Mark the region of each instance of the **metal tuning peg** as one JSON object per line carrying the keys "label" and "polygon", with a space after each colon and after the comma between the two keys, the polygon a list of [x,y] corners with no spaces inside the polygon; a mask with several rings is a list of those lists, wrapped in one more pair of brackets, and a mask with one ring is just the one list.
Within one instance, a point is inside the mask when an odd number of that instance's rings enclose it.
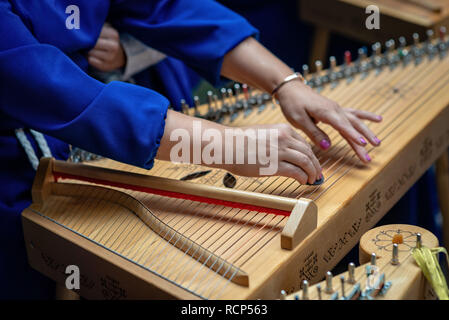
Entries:
{"label": "metal tuning peg", "polygon": [[207,97],[208,109],[208,113],[211,113],[213,110],[212,104],[213,102],[213,95],[212,91],[207,91]]}
{"label": "metal tuning peg", "polygon": [[319,284],[316,285],[318,300],[322,300],[322,298],[321,285]]}
{"label": "metal tuning peg", "polygon": [[302,287],[302,293],[303,291],[302,298],[304,300],[309,300],[309,293],[308,295],[309,284],[307,280],[303,280]]}
{"label": "metal tuning peg", "polygon": [[241,92],[241,87],[239,83],[235,83],[234,86],[235,96],[237,101],[241,100],[239,99]]}
{"label": "metal tuning peg", "polygon": [[224,114],[228,114],[229,112],[229,107],[227,102],[226,101],[226,88],[222,88],[220,89],[221,105],[221,113]]}
{"label": "metal tuning peg", "polygon": [[285,300],[287,296],[287,294],[285,290],[281,290],[280,295],[280,300]]}
{"label": "metal tuning peg", "polygon": [[400,36],[402,37],[399,37],[399,48],[402,49],[406,47],[407,45],[406,38],[404,36]]}
{"label": "metal tuning peg", "polygon": [[422,237],[420,233],[417,233],[416,236],[416,248],[418,248],[418,249],[422,247]]}
{"label": "metal tuning peg", "polygon": [[375,253],[373,253],[371,254],[371,258],[370,262],[372,266],[375,266],[376,264],[376,258],[377,258]]}
{"label": "metal tuning peg", "polygon": [[199,108],[200,102],[199,103],[199,98],[198,96],[194,96],[193,101],[194,99],[194,103],[195,115],[197,117],[201,117],[201,115],[198,108]]}
{"label": "metal tuning peg", "polygon": [[365,47],[363,47],[358,49],[358,58],[359,62],[364,62],[366,60],[367,56],[367,51]]}
{"label": "metal tuning peg", "polygon": [[322,62],[320,60],[316,60],[318,61],[315,61],[315,65],[317,74],[319,76],[321,74],[323,67]]}
{"label": "metal tuning peg", "polygon": [[322,82],[321,75],[323,67],[322,63],[320,60],[316,60],[318,61],[315,61],[316,75],[314,78],[314,84],[317,88],[319,92],[322,88]]}
{"label": "metal tuning peg", "polygon": [[306,79],[309,75],[309,68],[307,64],[304,64],[302,67],[302,73],[304,78]]}
{"label": "metal tuning peg", "polygon": [[341,299],[344,300],[346,299],[345,288],[345,278],[342,274],[340,277],[341,287]]}
{"label": "metal tuning peg", "polygon": [[394,265],[398,265],[399,263],[399,258],[398,245],[399,244],[395,243],[393,245],[392,255],[391,264]]}
{"label": "metal tuning peg", "polygon": [[448,47],[448,45],[446,42],[446,27],[442,26],[439,30],[439,35],[438,48],[440,52],[443,56]]}
{"label": "metal tuning peg", "polygon": [[347,282],[351,284],[355,284],[356,283],[355,276],[355,264],[351,262],[348,266],[348,278]]}
{"label": "metal tuning peg", "polygon": [[428,43],[431,43],[433,41],[434,37],[434,31],[432,29],[428,29],[426,32],[427,40]]}
{"label": "metal tuning peg", "polygon": [[420,38],[418,33],[413,33],[412,37],[413,39],[414,46],[419,46],[420,42]]}
{"label": "metal tuning peg", "polygon": [[182,113],[187,114],[189,114],[189,107],[186,102],[185,99],[181,99],[180,101]]}
{"label": "metal tuning peg", "polygon": [[326,274],[326,281],[325,279],[326,285],[325,292],[329,294],[333,293],[332,279],[333,277],[331,272],[329,270]]}

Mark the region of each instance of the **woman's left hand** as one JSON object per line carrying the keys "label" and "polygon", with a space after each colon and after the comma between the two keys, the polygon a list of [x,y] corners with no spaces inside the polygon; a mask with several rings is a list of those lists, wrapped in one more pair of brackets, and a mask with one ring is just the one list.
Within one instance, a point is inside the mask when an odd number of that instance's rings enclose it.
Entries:
{"label": "woman's left hand", "polygon": [[100,35],[94,48],[88,52],[88,60],[89,64],[99,70],[104,72],[108,72],[119,69],[124,67],[126,63],[126,55],[122,46],[120,42],[120,37],[118,31],[107,24],[105,24],[102,29]]}

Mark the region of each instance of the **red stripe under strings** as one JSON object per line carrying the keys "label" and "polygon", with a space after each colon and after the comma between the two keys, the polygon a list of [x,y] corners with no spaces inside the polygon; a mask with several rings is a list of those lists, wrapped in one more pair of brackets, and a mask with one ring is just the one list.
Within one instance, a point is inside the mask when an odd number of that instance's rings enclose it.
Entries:
{"label": "red stripe under strings", "polygon": [[256,211],[285,216],[289,216],[291,212],[278,209],[274,209],[260,206],[244,204],[242,203],[224,200],[220,200],[212,198],[201,196],[192,195],[176,192],[161,190],[148,187],[139,186],[123,183],[81,176],[58,172],[53,172],[55,183],[60,179],[65,179],[78,180],[98,184],[126,189],[173,198],[181,199],[229,207],[252,211]]}

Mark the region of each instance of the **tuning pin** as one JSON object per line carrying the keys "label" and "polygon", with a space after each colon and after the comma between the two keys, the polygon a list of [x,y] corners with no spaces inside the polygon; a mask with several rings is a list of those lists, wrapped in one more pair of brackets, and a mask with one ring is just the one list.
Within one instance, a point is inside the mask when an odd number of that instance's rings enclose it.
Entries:
{"label": "tuning pin", "polygon": [[306,78],[309,74],[309,68],[307,64],[304,64],[302,67],[302,69],[303,77]]}
{"label": "tuning pin", "polygon": [[413,41],[415,46],[418,46],[420,42],[420,38],[418,33],[415,33],[411,36],[413,37]]}
{"label": "tuning pin", "polygon": [[317,284],[316,287],[317,290],[318,300],[322,300],[321,285],[319,284]]}
{"label": "tuning pin", "polygon": [[350,65],[352,61],[352,56],[350,51],[345,51],[344,56],[345,63],[346,65]]}
{"label": "tuning pin", "polygon": [[319,60],[318,59],[315,63],[316,70],[318,74],[320,74],[322,70],[323,66],[321,61]]}
{"label": "tuning pin", "polygon": [[341,289],[342,299],[345,299],[346,295],[345,294],[345,278],[342,274],[342,276],[340,276],[341,285]]}
{"label": "tuning pin", "polygon": [[195,112],[195,116],[198,116],[199,115],[199,111],[198,108],[200,104],[199,99],[199,97],[198,96],[194,96],[193,101],[194,99],[194,106]]}
{"label": "tuning pin", "polygon": [[211,111],[212,109],[213,95],[212,91],[207,91],[207,96],[208,110]]}
{"label": "tuning pin", "polygon": [[405,48],[407,44],[406,39],[405,37],[401,36],[399,39],[399,48]]}
{"label": "tuning pin", "polygon": [[235,96],[237,100],[241,92],[240,91],[240,84],[236,83],[234,84]]}
{"label": "tuning pin", "polygon": [[218,101],[218,97],[215,93],[213,96],[214,105],[216,110],[220,109],[219,108]]}
{"label": "tuning pin", "polygon": [[181,101],[180,99],[181,109],[184,114],[188,114],[189,110],[189,108],[185,100],[186,99],[181,99]]}
{"label": "tuning pin", "polygon": [[353,284],[356,282],[355,279],[355,264],[351,262],[348,266],[348,283]]}
{"label": "tuning pin", "polygon": [[309,300],[308,290],[309,286],[309,284],[307,280],[303,280],[303,289],[302,287],[303,292],[302,299],[305,300]]}
{"label": "tuning pin", "polygon": [[444,42],[446,37],[446,28],[447,27],[443,26],[439,28],[439,37],[441,42]]}
{"label": "tuning pin", "polygon": [[393,265],[397,265],[399,264],[398,251],[398,245],[399,244],[395,243],[393,245],[392,255],[391,264]]}
{"label": "tuning pin", "polygon": [[358,55],[359,61],[364,61],[366,59],[367,55],[367,51],[366,47],[363,47],[358,49]]}
{"label": "tuning pin", "polygon": [[381,50],[382,48],[380,42],[375,42],[377,43],[373,44],[372,49],[376,56],[379,56],[381,54]]}
{"label": "tuning pin", "polygon": [[228,88],[227,91],[227,96],[230,103],[232,104],[233,93],[232,89]]}
{"label": "tuning pin", "polygon": [[337,66],[337,62],[335,56],[331,56],[329,59],[330,70],[333,71],[335,70]]}
{"label": "tuning pin", "polygon": [[419,248],[417,249],[421,248],[422,244],[422,238],[420,233],[417,233],[416,236],[416,248]]}
{"label": "tuning pin", "polygon": [[247,100],[249,100],[248,85],[246,84],[242,84],[242,89],[244,96],[245,100],[249,101]]}
{"label": "tuning pin", "polygon": [[392,39],[388,40],[386,43],[386,47],[387,51],[391,53],[395,48],[395,41]]}
{"label": "tuning pin", "polygon": [[376,265],[376,255],[377,254],[373,253],[371,255],[371,265],[374,266]]}
{"label": "tuning pin", "polygon": [[222,104],[225,104],[226,94],[226,88],[221,88],[220,91],[221,98],[222,102]]}
{"label": "tuning pin", "polygon": [[287,296],[287,294],[285,290],[281,290],[280,294],[280,298],[281,300],[285,300]]}
{"label": "tuning pin", "polygon": [[430,42],[433,40],[434,35],[434,31],[432,29],[428,29],[426,32],[427,37],[427,41]]}
{"label": "tuning pin", "polygon": [[326,274],[326,285],[325,292],[330,294],[331,293],[333,292],[332,281],[332,274],[329,270]]}

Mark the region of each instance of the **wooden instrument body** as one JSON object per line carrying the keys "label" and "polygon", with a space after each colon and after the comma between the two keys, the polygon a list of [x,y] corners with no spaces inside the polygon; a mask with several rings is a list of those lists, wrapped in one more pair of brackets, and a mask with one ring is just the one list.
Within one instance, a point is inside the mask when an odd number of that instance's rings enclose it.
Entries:
{"label": "wooden instrument body", "polygon": [[[372,285],[375,281],[374,278],[370,282],[367,278],[367,269],[371,264],[371,255],[373,252],[376,256],[377,279],[383,274],[385,277],[384,283],[389,282],[389,287],[383,293],[370,297],[371,299],[382,300],[432,300],[436,299],[436,295],[424,276],[423,272],[416,263],[412,255],[413,248],[416,246],[416,236],[419,232],[422,237],[422,245],[431,248],[438,247],[438,239],[430,232],[417,226],[396,224],[394,225],[385,225],[370,230],[364,234],[360,240],[359,251],[360,266],[354,269],[354,283],[349,283],[349,271],[338,275],[334,275],[332,279],[332,293],[327,293],[325,281],[316,284],[309,288],[309,300],[319,300],[318,292],[316,287],[320,284],[321,290],[321,299],[326,300],[335,298],[337,293],[340,300],[342,296],[341,287],[341,276],[345,277],[345,293],[348,299],[348,295],[355,286],[359,284],[361,292],[365,292],[368,284]],[[392,255],[393,235],[399,235],[403,236],[403,243],[398,245],[398,264],[391,264]],[[301,290],[286,297],[287,300],[292,300],[301,299],[303,296]]]}
{"label": "wooden instrument body", "polygon": [[[332,150],[326,153],[318,152],[326,182],[318,187],[301,186],[291,179],[274,177],[258,179],[239,177],[235,189],[278,195],[293,198],[304,197],[314,200],[318,208],[318,227],[298,246],[290,251],[280,248],[280,231],[287,220],[279,217],[262,216],[257,229],[248,228],[241,234],[235,233],[236,240],[246,242],[249,246],[241,249],[252,258],[241,267],[249,274],[250,282],[249,288],[229,283],[220,294],[221,299],[278,299],[280,290],[285,290],[289,293],[297,291],[305,278],[312,283],[319,281],[350,249],[356,245],[362,234],[376,224],[380,219],[449,146],[449,57],[430,59],[426,57],[417,65],[410,63],[391,68],[385,67],[379,74],[373,70],[362,80],[362,75],[354,75],[351,83],[342,79],[334,90],[329,84],[320,92],[344,106],[379,112],[384,118],[383,123],[371,125],[374,131],[383,142],[381,147],[369,151],[373,161],[369,166],[361,166],[348,147],[333,130],[325,129],[333,140]],[[32,207],[23,212],[25,234],[31,264],[38,270],[60,282],[65,278],[60,271],[56,272],[43,256],[48,256],[59,265],[82,263],[81,271],[86,270],[86,276],[98,288],[103,277],[117,280],[127,293],[127,297],[164,297],[187,298],[196,296],[129,261],[77,234],[33,212]],[[118,169],[179,179],[184,175],[205,169],[194,165],[179,165],[157,161],[151,172],[104,159],[91,165],[112,167]],[[286,122],[279,109],[268,104],[259,114],[256,110],[246,118],[242,112],[231,124],[227,118],[224,123],[231,125]],[[213,222],[200,218],[192,222],[208,229],[196,241],[219,241],[223,235],[214,228]],[[214,168],[211,173],[194,182],[221,186],[224,172]],[[190,206],[181,206],[182,212],[166,211],[166,216],[180,220],[182,215],[192,214]],[[220,210],[204,207],[203,214],[217,215]],[[273,228],[261,238],[257,238],[260,231],[268,226]],[[39,241],[40,252],[34,254],[29,246],[32,241],[36,248]],[[238,208],[226,212],[228,217],[239,214]],[[121,232],[136,232],[137,239],[141,234],[123,226]],[[231,220],[223,226],[236,227]],[[145,199],[142,195],[133,193],[133,197]],[[81,212],[84,207],[80,206],[75,209]],[[166,294],[155,294],[159,289]],[[97,298],[102,295],[84,295]]]}

